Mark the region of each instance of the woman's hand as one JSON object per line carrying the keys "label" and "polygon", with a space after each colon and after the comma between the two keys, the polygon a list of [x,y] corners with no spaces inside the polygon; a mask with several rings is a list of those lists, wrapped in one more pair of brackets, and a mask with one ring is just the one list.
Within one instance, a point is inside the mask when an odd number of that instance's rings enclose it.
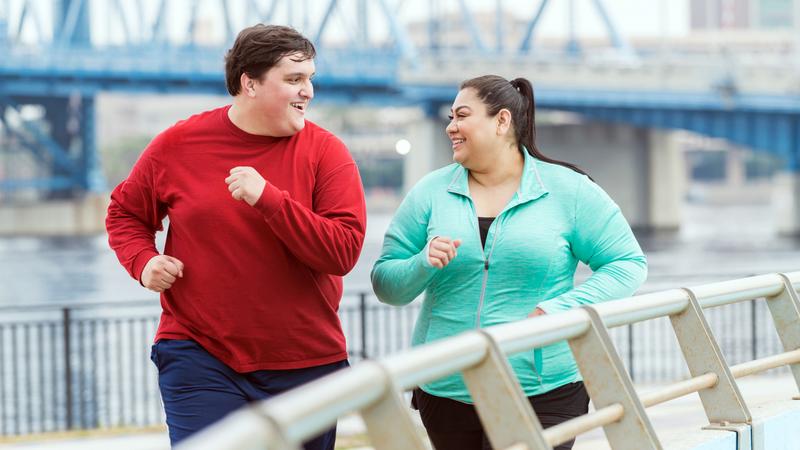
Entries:
{"label": "woman's hand", "polygon": [[429,246],[428,260],[431,265],[437,268],[441,269],[448,265],[457,255],[457,248],[462,244],[460,239],[451,240],[449,237],[440,237],[433,238]]}
{"label": "woman's hand", "polygon": [[540,308],[537,307],[533,312],[529,313],[528,318],[537,316],[546,315],[546,312]]}

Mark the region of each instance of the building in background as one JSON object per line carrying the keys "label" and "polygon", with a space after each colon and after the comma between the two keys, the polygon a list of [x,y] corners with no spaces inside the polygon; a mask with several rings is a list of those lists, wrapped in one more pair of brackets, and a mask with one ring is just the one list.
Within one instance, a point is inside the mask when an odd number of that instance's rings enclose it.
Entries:
{"label": "building in background", "polygon": [[690,0],[690,18],[691,30],[695,31],[706,30],[783,30],[793,28],[795,22],[794,15],[794,0]]}

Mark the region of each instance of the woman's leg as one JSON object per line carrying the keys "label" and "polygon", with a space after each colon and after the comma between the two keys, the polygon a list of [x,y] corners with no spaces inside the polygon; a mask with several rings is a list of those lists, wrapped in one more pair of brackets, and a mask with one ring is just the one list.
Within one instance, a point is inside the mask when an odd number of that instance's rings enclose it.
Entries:
{"label": "woman's leg", "polygon": [[[543,427],[548,428],[587,413],[588,409],[589,397],[582,381],[562,386],[544,394],[529,397],[529,400]],[[571,450],[574,443],[574,439],[554,448],[554,450]]]}
{"label": "woman's leg", "polygon": [[483,430],[473,405],[463,403],[449,399],[431,395],[419,389],[415,389],[413,394],[415,403],[419,410],[424,425],[435,450],[482,450],[485,438]]}

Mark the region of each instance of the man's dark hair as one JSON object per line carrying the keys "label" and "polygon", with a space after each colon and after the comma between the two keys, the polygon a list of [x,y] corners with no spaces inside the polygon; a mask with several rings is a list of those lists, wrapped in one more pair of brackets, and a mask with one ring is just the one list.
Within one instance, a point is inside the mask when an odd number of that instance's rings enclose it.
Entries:
{"label": "man's dark hair", "polygon": [[259,79],[283,57],[288,55],[297,54],[296,62],[315,58],[316,51],[311,41],[291,27],[274,25],[257,24],[242,30],[238,35],[232,47],[227,53],[225,57],[226,84],[228,92],[233,96],[238,95],[241,89],[241,74],[246,74],[253,79]]}

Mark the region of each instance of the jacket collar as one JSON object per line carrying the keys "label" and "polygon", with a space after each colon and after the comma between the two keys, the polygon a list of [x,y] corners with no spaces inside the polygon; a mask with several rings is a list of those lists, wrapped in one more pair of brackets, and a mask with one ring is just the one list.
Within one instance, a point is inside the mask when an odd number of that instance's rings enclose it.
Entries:
{"label": "jacket collar", "polygon": [[[524,164],[522,176],[520,184],[515,196],[512,200],[510,206],[523,203],[537,199],[545,195],[549,192],[543,183],[540,171],[542,166],[542,162],[530,155],[525,147],[522,147],[524,159]],[[453,176],[447,188],[448,192],[467,197],[469,197],[468,174],[468,170],[459,164],[457,164]]]}

